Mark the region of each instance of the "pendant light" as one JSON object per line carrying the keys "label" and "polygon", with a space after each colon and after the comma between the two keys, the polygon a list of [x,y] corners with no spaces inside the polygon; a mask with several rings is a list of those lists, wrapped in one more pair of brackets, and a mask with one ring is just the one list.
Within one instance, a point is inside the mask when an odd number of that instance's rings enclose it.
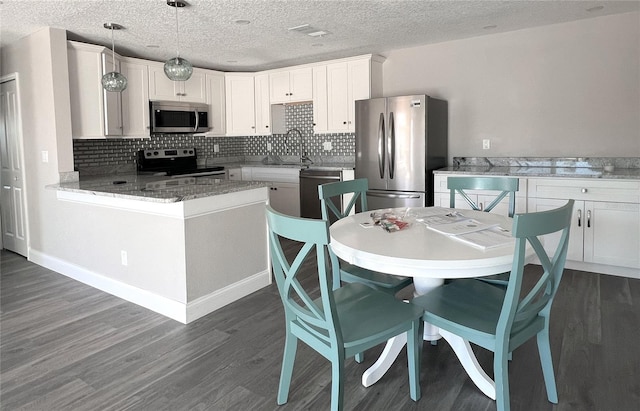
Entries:
{"label": "pendant light", "polygon": [[101,82],[103,87],[106,91],[113,92],[121,92],[125,90],[127,86],[127,78],[123,75],[116,71],[115,64],[116,61],[115,56],[114,30],[120,30],[124,27],[115,23],[104,23],[103,27],[107,29],[111,30],[112,49],[113,71],[103,75]]}
{"label": "pendant light", "polygon": [[175,1],[167,0],[168,5],[175,8],[176,22],[176,36],[177,56],[166,61],[164,65],[164,72],[169,79],[175,81],[185,81],[189,79],[193,72],[193,68],[190,62],[180,57],[179,50],[179,38],[178,15],[178,8],[184,7],[187,5],[184,1],[178,0]]}

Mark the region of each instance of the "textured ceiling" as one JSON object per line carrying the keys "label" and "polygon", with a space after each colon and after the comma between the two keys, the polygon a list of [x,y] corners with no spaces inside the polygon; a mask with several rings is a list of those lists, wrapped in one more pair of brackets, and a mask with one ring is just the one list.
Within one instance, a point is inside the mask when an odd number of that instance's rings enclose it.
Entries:
{"label": "textured ceiling", "polygon": [[[187,0],[188,6],[178,10],[180,33],[180,55],[199,67],[229,71],[256,71],[370,53],[383,53],[389,50],[515,30],[607,15],[640,10],[640,1],[479,1],[377,0]],[[174,56],[176,51],[175,8],[168,6],[165,0],[0,0],[0,45],[6,45],[45,26],[67,29],[69,40],[77,40],[111,47],[110,31],[103,28],[103,23],[112,22],[124,26],[125,30],[115,32],[116,52],[123,55],[162,61]],[[308,23],[312,28],[329,32],[325,37],[313,37],[286,29]],[[237,20],[248,20],[250,24],[236,24]]]}

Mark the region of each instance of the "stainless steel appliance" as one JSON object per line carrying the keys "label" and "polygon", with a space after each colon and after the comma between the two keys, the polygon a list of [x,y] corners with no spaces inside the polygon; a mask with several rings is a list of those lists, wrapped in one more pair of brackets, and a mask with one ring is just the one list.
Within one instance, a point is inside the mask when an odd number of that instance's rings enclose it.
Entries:
{"label": "stainless steel appliance", "polygon": [[[300,186],[300,209],[301,217],[321,219],[322,216],[318,190],[319,185],[327,183],[341,181],[342,177],[342,170],[331,170],[307,168],[300,170],[299,178]],[[337,198],[332,200],[340,210],[342,208],[341,201]],[[330,219],[331,224],[338,220],[331,212]]]}
{"label": "stainless steel appliance", "polygon": [[205,132],[209,130],[209,106],[205,104],[181,102],[161,101],[150,101],[151,133],[190,133]]}
{"label": "stainless steel appliance", "polygon": [[226,178],[226,172],[223,166],[198,166],[197,161],[197,153],[195,148],[182,148],[178,149],[153,149],[139,150],[137,153],[137,166],[138,174],[148,174],[184,177],[190,177],[207,176],[221,178]]}
{"label": "stainless steel appliance", "polygon": [[355,178],[367,178],[369,183],[367,197],[368,209],[374,209],[397,207],[420,207],[433,205],[433,170],[444,167],[447,161],[447,145],[448,125],[447,102],[424,95],[406,96],[360,100],[355,102],[356,163]]}

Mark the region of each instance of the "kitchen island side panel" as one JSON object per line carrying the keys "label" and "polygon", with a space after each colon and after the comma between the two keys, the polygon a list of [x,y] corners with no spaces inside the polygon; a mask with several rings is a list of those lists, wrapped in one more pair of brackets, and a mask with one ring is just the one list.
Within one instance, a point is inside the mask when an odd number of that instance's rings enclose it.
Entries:
{"label": "kitchen island side panel", "polygon": [[267,273],[269,269],[266,228],[265,203],[244,205],[244,206],[186,219],[185,224],[186,253],[187,281],[187,301],[190,302],[247,279],[259,273]]}

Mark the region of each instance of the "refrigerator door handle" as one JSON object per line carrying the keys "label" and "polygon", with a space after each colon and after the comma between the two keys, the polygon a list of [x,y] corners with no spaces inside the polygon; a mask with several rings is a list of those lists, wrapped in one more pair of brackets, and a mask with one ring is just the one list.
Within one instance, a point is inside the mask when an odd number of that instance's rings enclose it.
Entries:
{"label": "refrigerator door handle", "polygon": [[416,194],[397,194],[383,193],[367,192],[367,196],[384,198],[405,199],[420,199],[422,195]]}
{"label": "refrigerator door handle", "polygon": [[389,112],[389,141],[387,147],[388,152],[389,170],[389,178],[392,179],[394,178],[395,164],[395,127],[394,116],[393,112]]}
{"label": "refrigerator door handle", "polygon": [[378,131],[378,162],[380,178],[383,179],[384,177],[384,172],[386,164],[385,159],[385,129],[384,114],[380,112]]}

